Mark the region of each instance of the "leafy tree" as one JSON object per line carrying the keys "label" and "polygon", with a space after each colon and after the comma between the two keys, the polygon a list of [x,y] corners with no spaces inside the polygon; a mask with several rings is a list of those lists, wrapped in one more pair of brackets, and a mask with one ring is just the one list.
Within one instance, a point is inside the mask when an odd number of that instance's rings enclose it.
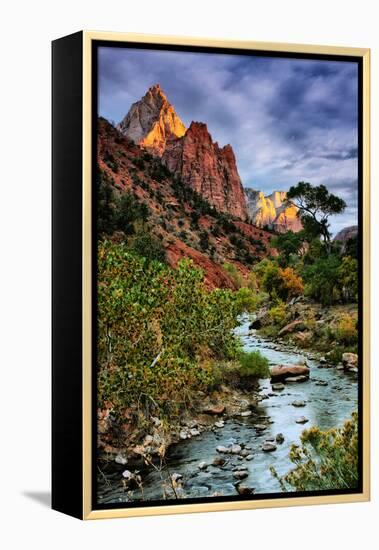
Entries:
{"label": "leafy tree", "polygon": [[206,231],[202,231],[200,234],[199,241],[200,246],[203,251],[204,251],[208,250],[209,246],[209,237],[207,232]]}
{"label": "leafy tree", "polygon": [[329,256],[316,259],[313,264],[304,267],[302,271],[302,277],[306,284],[305,289],[305,294],[311,297],[325,305],[330,305],[340,299],[341,293],[340,291],[339,268],[341,264],[341,260],[336,254],[332,254]]}
{"label": "leafy tree", "polygon": [[104,172],[99,172],[97,180],[97,224],[98,232],[101,234],[111,235],[114,231],[116,226],[115,211],[115,206],[116,198],[111,183]]}
{"label": "leafy tree", "polygon": [[121,194],[117,203],[115,216],[117,229],[121,230],[127,235],[131,235],[135,233],[135,222],[140,221],[145,224],[149,216],[149,209],[147,205],[139,202],[132,192],[128,191]]}
{"label": "leafy tree", "polygon": [[299,234],[294,232],[290,230],[285,233],[279,234],[271,238],[270,243],[272,247],[277,249],[279,253],[279,261],[282,266],[286,266],[289,262],[292,255],[298,255],[303,245],[303,240]]}
{"label": "leafy tree", "polygon": [[163,264],[140,257],[130,251],[125,243],[115,244],[105,241],[99,243],[98,262],[98,407],[111,409],[115,418],[122,424],[125,410],[129,409],[137,421],[141,413],[147,421],[153,413],[173,423],[180,412],[191,405],[195,391],[201,389],[205,391],[212,380],[209,365],[211,361],[235,360],[238,349],[237,340],[234,330],[238,323],[235,295],[232,291],[221,290],[207,291],[204,285],[202,272],[194,267],[190,261],[182,261],[174,271]]}
{"label": "leafy tree", "polygon": [[338,269],[338,274],[341,291],[343,298],[347,301],[358,301],[358,260],[349,256],[344,256],[340,265]]}
{"label": "leafy tree", "polygon": [[280,298],[282,300],[286,300],[295,296],[302,294],[304,288],[302,280],[290,266],[284,269],[272,263],[270,267],[266,270],[262,280],[262,284],[265,291],[269,294],[272,299]]}
{"label": "leafy tree", "polygon": [[296,186],[292,186],[287,193],[287,199],[290,203],[295,205],[299,210],[302,223],[305,229],[313,238],[317,235],[321,236],[328,248],[330,244],[329,219],[330,215],[338,214],[344,211],[346,204],[344,200],[330,193],[325,185],[314,186],[306,182],[299,182]]}

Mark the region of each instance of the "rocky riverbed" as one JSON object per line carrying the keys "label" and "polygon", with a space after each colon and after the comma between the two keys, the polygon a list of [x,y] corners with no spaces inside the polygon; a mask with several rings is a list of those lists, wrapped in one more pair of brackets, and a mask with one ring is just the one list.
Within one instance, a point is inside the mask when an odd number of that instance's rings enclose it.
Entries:
{"label": "rocky riverbed", "polygon": [[283,346],[258,337],[254,330],[249,330],[249,320],[246,316],[242,321],[238,333],[246,351],[259,350],[269,361],[271,366],[301,364],[305,359],[310,369],[309,377],[283,383],[261,380],[259,392],[260,400],[236,416],[227,416],[223,413],[213,415],[211,430],[201,432],[195,425],[191,428],[193,435],[170,447],[162,468],[158,465],[153,468],[147,466],[132,474],[141,477],[141,484],[129,487],[125,476],[128,466],[114,463],[106,466],[98,479],[98,500],[100,504],[120,503],[135,500],[159,500],[163,498],[188,498],[222,496],[241,494],[276,493],[281,491],[279,483],[270,473],[270,465],[274,466],[279,475],[283,475],[293,466],[288,457],[292,443],[298,443],[302,431],[314,424],[322,428],[340,427],[357,407],[358,395],[357,374],[328,366],[322,358],[314,354]]}

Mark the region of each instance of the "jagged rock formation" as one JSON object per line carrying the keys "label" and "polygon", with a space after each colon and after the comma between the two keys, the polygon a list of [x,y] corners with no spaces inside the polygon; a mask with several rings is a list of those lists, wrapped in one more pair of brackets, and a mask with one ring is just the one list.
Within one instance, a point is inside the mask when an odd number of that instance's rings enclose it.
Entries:
{"label": "jagged rock formation", "polygon": [[186,128],[167,99],[159,84],[150,87],[142,99],[133,104],[127,114],[117,127],[122,134],[145,149],[151,154],[158,156],[162,156],[165,150],[167,142],[173,139],[183,136],[186,131]]}
{"label": "jagged rock formation", "polygon": [[162,161],[172,173],[180,177],[183,183],[188,185],[200,194],[221,212],[226,212],[243,219],[247,218],[247,206],[242,184],[238,172],[234,153],[230,145],[220,148],[218,144],[213,142],[205,123],[193,122],[187,130],[158,84],[151,87],[142,99],[134,103],[127,114],[117,127],[123,135],[153,155],[162,158]]}
{"label": "jagged rock formation", "polygon": [[247,215],[247,207],[243,187],[237,169],[235,156],[232,148],[229,144],[221,148],[213,141],[206,124],[199,122],[192,122],[189,128],[183,137],[168,143],[162,160],[171,172],[180,177],[182,181],[204,197],[210,203],[220,211],[225,212],[244,219]]}
{"label": "jagged rock formation", "polygon": [[252,222],[259,227],[267,226],[278,232],[285,232],[289,230],[296,232],[300,231],[302,227],[301,221],[297,215],[298,210],[297,207],[286,202],[286,192],[282,191],[274,191],[271,195],[265,196],[263,192],[249,188],[245,188],[245,193],[247,204],[248,214]]}
{"label": "jagged rock formation", "polygon": [[[147,206],[148,218],[141,230],[150,232],[161,241],[166,253],[167,262],[174,268],[182,258],[188,258],[204,271],[206,288],[236,288],[236,282],[228,271],[224,269],[224,264],[232,264],[243,278],[248,278],[252,263],[269,255],[275,255],[276,251],[270,247],[271,233],[227,214],[222,215],[215,209],[205,209],[197,202],[195,193],[182,194],[176,176],[168,170],[159,171],[161,159],[147,155],[141,147],[125,137],[103,117],[98,120],[97,139],[97,158],[99,181],[103,197],[108,196],[107,200],[101,200],[102,208],[113,208],[115,199],[109,199],[111,193],[120,198],[125,193],[131,193],[137,201]],[[124,238],[117,229],[113,234],[108,234],[109,238],[116,240]],[[227,148],[226,159],[229,158]]]}
{"label": "jagged rock formation", "polygon": [[353,238],[355,238],[358,234],[358,226],[354,225],[355,226],[350,226],[345,228],[338,232],[334,239],[335,241],[346,242]]}

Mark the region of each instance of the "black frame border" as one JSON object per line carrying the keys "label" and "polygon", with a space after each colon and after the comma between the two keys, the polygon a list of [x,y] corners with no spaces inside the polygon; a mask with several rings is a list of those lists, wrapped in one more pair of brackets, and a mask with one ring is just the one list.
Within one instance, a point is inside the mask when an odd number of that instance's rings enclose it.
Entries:
{"label": "black frame border", "polygon": [[[91,418],[92,434],[91,456],[92,460],[92,511],[119,509],[154,508],[161,506],[167,507],[188,504],[209,504],[218,502],[261,501],[287,498],[314,497],[361,494],[363,490],[363,337],[363,269],[364,265],[363,248],[363,60],[361,56],[329,54],[304,53],[210,46],[196,46],[125,41],[117,41],[96,39],[91,41],[92,75],[91,87],[92,107],[91,165],[92,169],[92,240],[91,244],[92,258],[92,410]],[[359,483],[356,489],[259,494],[250,496],[240,496],[204,497],[183,499],[146,501],[126,503],[98,504],[97,499],[97,479],[95,466],[97,462],[97,417],[96,413],[97,395],[97,370],[96,366],[97,350],[97,226],[97,188],[96,184],[97,170],[98,69],[98,51],[100,47],[131,49],[158,50],[181,52],[218,54],[299,59],[322,61],[334,61],[356,63],[358,68],[358,212],[358,226],[359,248],[358,254],[359,268],[358,331],[358,355],[359,359],[358,380],[358,414],[359,436]]]}

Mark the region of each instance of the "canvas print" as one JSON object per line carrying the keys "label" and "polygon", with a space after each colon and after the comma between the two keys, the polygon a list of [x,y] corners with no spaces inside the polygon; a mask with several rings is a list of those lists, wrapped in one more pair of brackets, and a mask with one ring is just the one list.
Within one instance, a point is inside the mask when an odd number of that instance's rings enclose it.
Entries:
{"label": "canvas print", "polygon": [[271,54],[127,46],[121,44],[97,47],[94,202],[96,234],[95,312],[96,403],[95,506],[106,507],[299,495],[330,494],[360,490],[360,269],[360,158],[359,65],[352,59]]}

